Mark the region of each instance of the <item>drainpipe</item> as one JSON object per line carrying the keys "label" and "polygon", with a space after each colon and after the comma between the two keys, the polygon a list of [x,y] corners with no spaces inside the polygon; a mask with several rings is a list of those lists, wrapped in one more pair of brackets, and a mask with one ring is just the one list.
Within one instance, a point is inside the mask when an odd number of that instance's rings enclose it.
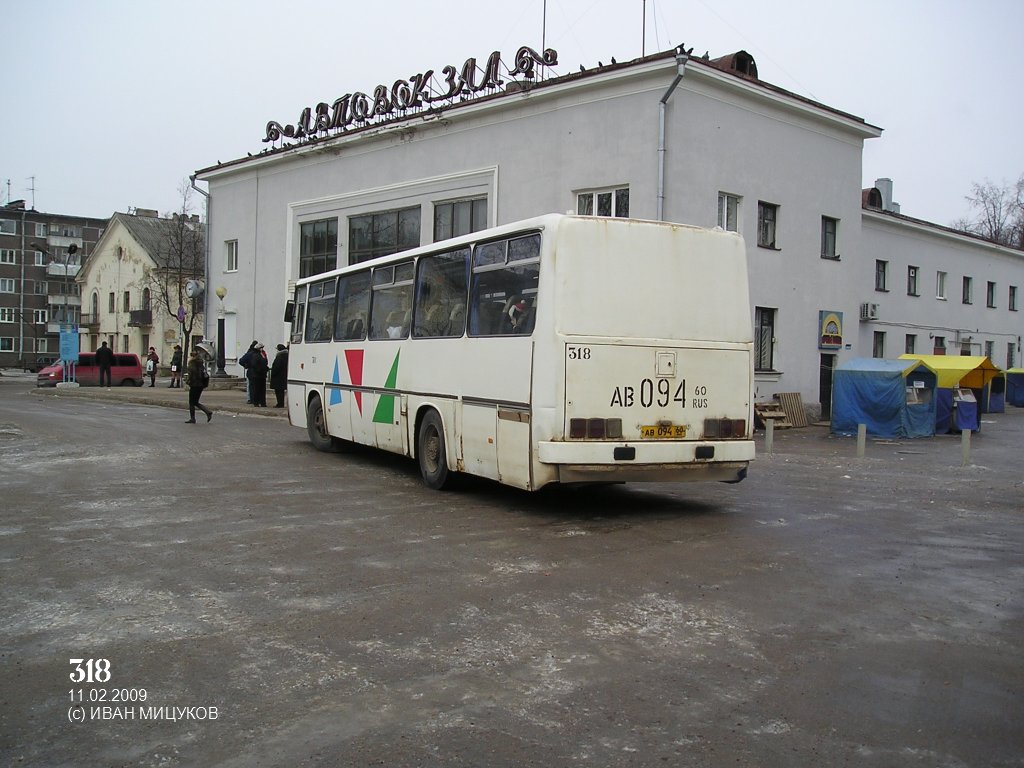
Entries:
{"label": "drainpipe", "polygon": [[676,55],[677,71],[671,84],[659,102],[659,134],[658,159],[657,220],[664,221],[666,132],[666,105],[685,74],[685,65],[693,48],[686,50],[682,44],[677,49]]}
{"label": "drainpipe", "polygon": [[204,279],[206,283],[206,289],[203,294],[204,302],[203,312],[204,316],[203,338],[207,338],[207,326],[209,322],[210,292],[210,277],[211,273],[210,252],[211,217],[212,201],[210,195],[196,185],[196,173],[190,176],[190,187],[199,193],[205,198],[206,216],[206,229],[204,234],[205,252]]}

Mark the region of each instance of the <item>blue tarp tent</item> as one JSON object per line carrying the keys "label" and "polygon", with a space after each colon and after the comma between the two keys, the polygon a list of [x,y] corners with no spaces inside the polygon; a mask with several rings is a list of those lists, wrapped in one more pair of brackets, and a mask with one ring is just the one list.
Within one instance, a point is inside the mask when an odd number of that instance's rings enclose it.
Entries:
{"label": "blue tarp tent", "polygon": [[1024,369],[1017,368],[1013,368],[1006,371],[1006,402],[1013,406],[1024,407]]}
{"label": "blue tarp tent", "polygon": [[840,365],[834,372],[833,383],[831,431],[836,434],[849,435],[856,434],[859,424],[864,423],[870,436],[889,438],[910,438],[932,436],[935,432],[935,392],[937,377],[928,365],[918,360],[891,360],[868,358],[855,358]]}

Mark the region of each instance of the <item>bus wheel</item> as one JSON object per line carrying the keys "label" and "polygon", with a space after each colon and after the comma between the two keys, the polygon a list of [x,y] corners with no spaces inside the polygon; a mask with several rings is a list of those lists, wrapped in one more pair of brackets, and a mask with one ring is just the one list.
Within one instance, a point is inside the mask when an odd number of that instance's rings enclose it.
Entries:
{"label": "bus wheel", "polygon": [[310,401],[307,407],[307,430],[310,441],[317,450],[329,452],[334,450],[334,442],[327,430],[326,419],[320,398],[315,396]]}
{"label": "bus wheel", "polygon": [[440,490],[448,484],[450,474],[447,465],[443,424],[440,417],[436,411],[430,410],[424,417],[419,430],[417,442],[417,456],[424,483],[431,489]]}

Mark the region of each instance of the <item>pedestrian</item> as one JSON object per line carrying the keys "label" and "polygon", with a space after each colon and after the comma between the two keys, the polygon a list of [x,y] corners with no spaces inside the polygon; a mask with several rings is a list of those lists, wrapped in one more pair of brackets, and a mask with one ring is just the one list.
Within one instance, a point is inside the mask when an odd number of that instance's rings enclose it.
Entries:
{"label": "pedestrian", "polygon": [[170,388],[181,388],[182,380],[182,361],[183,355],[181,346],[176,344],[174,347],[171,362],[171,379]]}
{"label": "pedestrian", "polygon": [[253,358],[257,353],[256,349],[259,344],[258,340],[253,340],[247,351],[238,360],[239,366],[243,368],[243,376],[246,381],[247,404],[253,404],[251,382],[248,376],[248,368]]}
{"label": "pedestrian", "polygon": [[194,350],[190,355],[188,367],[186,374],[189,388],[189,409],[190,417],[185,423],[195,423],[195,412],[197,408],[205,414],[208,422],[212,419],[213,411],[200,404],[200,400],[203,390],[209,385],[209,375],[205,363],[201,358],[198,351]]}
{"label": "pedestrian", "polygon": [[247,365],[247,378],[251,385],[251,399],[253,407],[266,407],[267,375],[269,368],[263,345],[258,343]]}
{"label": "pedestrian", "polygon": [[155,380],[157,373],[157,369],[159,362],[159,358],[154,347],[150,346],[146,358],[146,374],[150,377],[151,383],[151,387],[155,387]]}
{"label": "pedestrian", "polygon": [[96,351],[95,356],[96,362],[99,368],[99,385],[102,387],[105,379],[108,390],[111,386],[112,378],[112,367],[114,360],[114,353],[108,346],[107,341],[103,341],[100,348]]}
{"label": "pedestrian", "polygon": [[288,348],[283,344],[277,344],[277,353],[271,367],[270,378],[270,386],[274,390],[276,397],[275,409],[284,407],[284,401],[287,387],[288,373]]}

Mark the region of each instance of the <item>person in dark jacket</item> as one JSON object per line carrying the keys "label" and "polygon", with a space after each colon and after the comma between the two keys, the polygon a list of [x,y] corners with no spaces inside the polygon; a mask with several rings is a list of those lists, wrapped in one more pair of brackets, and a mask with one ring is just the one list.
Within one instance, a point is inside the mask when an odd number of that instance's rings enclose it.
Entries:
{"label": "person in dark jacket", "polygon": [[274,390],[276,397],[275,409],[284,407],[284,401],[287,387],[288,371],[288,348],[283,344],[277,344],[277,353],[271,367],[270,378],[270,386]]}
{"label": "person in dark jacket", "polygon": [[253,359],[258,353],[257,348],[259,344],[258,340],[253,340],[249,348],[237,361],[239,366],[243,368],[243,375],[246,381],[246,386],[247,404],[253,404],[252,391],[252,386],[251,381],[248,375],[248,368]]}
{"label": "person in dark jacket", "polygon": [[187,374],[187,381],[189,388],[189,407],[190,417],[185,423],[195,423],[195,412],[197,408],[205,414],[208,422],[212,419],[213,411],[200,404],[200,398],[208,382],[208,374],[205,364],[197,351],[193,351],[190,356]]}
{"label": "person in dark jacket", "polygon": [[157,375],[157,370],[159,363],[159,357],[156,352],[155,348],[150,346],[146,358],[146,367],[145,365],[146,374],[151,378],[151,387],[155,387],[155,379]]}
{"label": "person in dark jacket", "polygon": [[182,365],[183,359],[182,346],[175,344],[171,360],[171,379],[170,388],[181,388],[182,382]]}
{"label": "person in dark jacket", "polygon": [[114,353],[108,346],[107,342],[103,341],[100,348],[95,352],[95,359],[99,369],[99,383],[102,387],[105,379],[108,389],[112,384],[112,367],[114,360]]}
{"label": "person in dark jacket", "polygon": [[267,374],[269,367],[262,345],[258,343],[246,367],[247,378],[250,383],[252,403],[254,407],[266,407]]}

